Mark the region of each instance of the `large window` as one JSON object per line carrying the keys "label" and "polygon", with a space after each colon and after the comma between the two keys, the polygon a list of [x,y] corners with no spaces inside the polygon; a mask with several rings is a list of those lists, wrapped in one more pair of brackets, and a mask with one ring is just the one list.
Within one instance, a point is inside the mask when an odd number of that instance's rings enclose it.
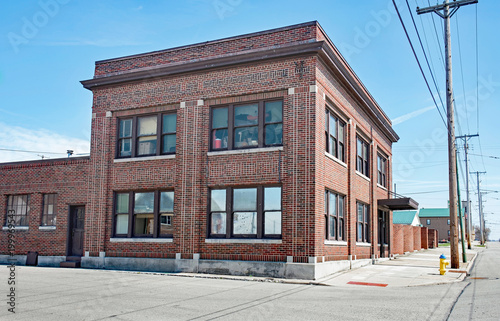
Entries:
{"label": "large window", "polygon": [[212,189],[210,193],[209,231],[210,237],[229,238],[233,237],[238,238],[277,238],[281,237],[281,222],[282,218],[281,199],[281,187],[260,187]]}
{"label": "large window", "polygon": [[114,235],[118,237],[173,237],[174,195],[174,191],[149,191],[147,192],[135,192],[115,193],[114,220]]}
{"label": "large window", "polygon": [[357,203],[357,241],[359,242],[363,242],[370,243],[369,232],[369,206],[365,204],[358,202]]}
{"label": "large window", "polygon": [[55,226],[56,224],[56,194],[45,194],[43,197],[43,207],[41,225],[44,226]]}
{"label": "large window", "polygon": [[340,160],[344,162],[345,161],[344,157],[345,127],[345,123],[330,111],[327,108],[325,118],[325,125],[326,147],[326,151]]}
{"label": "large window", "polygon": [[9,195],[7,203],[7,216],[6,225],[23,226],[28,226],[28,217],[30,210],[29,202],[30,198],[29,195]]}
{"label": "large window", "polygon": [[356,170],[367,177],[369,177],[369,144],[358,136],[357,139],[357,155]]}
{"label": "large window", "polygon": [[283,127],[283,114],[282,101],[262,101],[255,103],[215,107],[211,109],[211,150],[225,150],[282,145]]}
{"label": "large window", "polygon": [[387,187],[387,159],[383,156],[379,154],[377,156],[377,166],[378,176],[377,183],[383,187]]}
{"label": "large window", "polygon": [[345,197],[330,191],[325,191],[325,209],[327,221],[327,238],[331,240],[338,240],[342,241],[345,240]]}
{"label": "large window", "polygon": [[159,114],[143,116],[135,116],[131,118],[121,119],[118,120],[117,156],[122,158],[127,157],[152,156],[156,155],[173,154],[176,150],[176,125],[177,117],[175,113]]}

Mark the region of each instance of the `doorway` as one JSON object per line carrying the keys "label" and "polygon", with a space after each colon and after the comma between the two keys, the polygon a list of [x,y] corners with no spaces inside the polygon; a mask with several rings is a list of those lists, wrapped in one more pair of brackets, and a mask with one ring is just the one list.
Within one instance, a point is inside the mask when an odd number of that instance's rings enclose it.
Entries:
{"label": "doorway", "polygon": [[69,222],[68,227],[69,231],[68,242],[68,256],[82,256],[83,254],[84,228],[85,208],[84,206],[70,206]]}
{"label": "doorway", "polygon": [[385,257],[385,253],[388,248],[388,243],[389,239],[388,228],[389,213],[381,210],[378,210],[378,242],[380,245],[380,257],[383,258]]}

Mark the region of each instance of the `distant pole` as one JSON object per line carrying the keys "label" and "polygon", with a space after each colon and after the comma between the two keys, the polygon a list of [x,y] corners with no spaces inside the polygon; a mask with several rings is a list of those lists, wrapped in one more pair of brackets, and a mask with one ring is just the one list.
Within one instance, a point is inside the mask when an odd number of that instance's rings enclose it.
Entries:
{"label": "distant pole", "polygon": [[467,199],[466,212],[465,218],[466,216],[466,229],[468,249],[471,249],[471,236],[473,229],[472,218],[472,214],[470,208],[470,204],[469,181],[468,158],[468,139],[472,137],[476,137],[480,135],[476,134],[474,135],[469,135],[457,136],[456,139],[464,139],[465,162],[466,170],[466,195]]}
{"label": "distant pole", "polygon": [[475,173],[477,176],[478,196],[479,209],[479,213],[480,233],[480,241],[481,245],[484,245],[484,231],[483,233],[484,227],[484,220],[482,210],[482,196],[480,190],[480,183],[479,176],[480,174],[484,174],[487,172],[472,172]]}
{"label": "distant pole", "polygon": [[[461,241],[462,247],[462,257],[463,263],[467,263],[467,258],[466,254],[465,243],[464,230],[462,213],[461,206],[460,189],[458,172],[457,171],[456,181],[457,181],[458,201],[458,214],[460,222],[461,237],[462,243]],[[450,210],[450,216],[452,215],[456,216],[456,213],[452,214]]]}
{"label": "distant pole", "polygon": [[476,3],[479,0],[466,0],[449,2],[446,0],[443,4],[429,7],[421,9],[417,7],[417,14],[421,14],[425,13],[434,12],[444,19],[445,47],[446,73],[446,92],[448,128],[448,153],[449,175],[449,191],[450,213],[450,240],[451,268],[459,268],[458,234],[457,219],[457,206],[456,155],[453,96],[452,77],[451,42],[450,25],[450,17],[457,11],[460,6]]}

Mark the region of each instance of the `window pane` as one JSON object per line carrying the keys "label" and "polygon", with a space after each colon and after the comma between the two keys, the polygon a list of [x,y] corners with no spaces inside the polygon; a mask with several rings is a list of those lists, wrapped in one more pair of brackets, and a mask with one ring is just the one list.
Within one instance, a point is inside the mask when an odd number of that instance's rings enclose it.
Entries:
{"label": "window pane", "polygon": [[265,122],[267,123],[271,123],[282,122],[282,103],[281,101],[277,101],[275,102],[267,102],[265,105]]}
{"label": "window pane", "polygon": [[330,220],[330,237],[335,238],[336,234],[336,218],[333,216],[329,216]]}
{"label": "window pane", "polygon": [[257,212],[235,212],[233,218],[233,234],[257,234]]}
{"label": "window pane", "polygon": [[330,154],[336,156],[336,148],[337,144],[336,143],[336,139],[332,136],[330,136],[330,141],[329,145],[330,147],[330,151],[329,149]]}
{"label": "window pane", "polygon": [[229,108],[225,107],[224,108],[220,108],[212,109],[212,127],[213,129],[222,128],[227,128],[228,126],[228,109]]}
{"label": "window pane", "polygon": [[172,134],[168,135],[164,135],[162,139],[163,139],[162,145],[163,145],[162,153],[172,153],[176,152],[176,134]]}
{"label": "window pane", "polygon": [[156,149],[157,137],[155,136],[146,136],[144,137],[139,137],[138,142],[138,152],[137,150],[138,155],[152,155],[156,154]]}
{"label": "window pane", "polygon": [[258,127],[256,126],[254,127],[244,127],[235,129],[234,139],[235,143],[235,147],[239,147],[258,146]]}
{"label": "window pane", "polygon": [[357,142],[357,155],[362,157],[363,153],[362,155],[363,145],[360,139],[358,137]]}
{"label": "window pane", "polygon": [[338,201],[339,205],[338,216],[340,217],[344,217],[344,196],[338,196]]}
{"label": "window pane", "polygon": [[212,148],[214,149],[227,148],[228,144],[228,130],[226,129],[216,129],[212,131]]}
{"label": "window pane", "polygon": [[164,235],[173,234],[174,230],[172,225],[173,217],[172,215],[166,214],[161,214],[160,217],[160,235]]}
{"label": "window pane", "polygon": [[281,123],[277,124],[265,125],[265,145],[281,145],[282,143],[282,124]]}
{"label": "window pane", "polygon": [[165,192],[161,192],[160,195],[160,213],[173,213],[174,209],[174,192],[172,191],[169,191]]}
{"label": "window pane", "polygon": [[252,104],[250,105],[246,105],[238,106],[234,108],[234,126],[240,126],[257,125],[258,123],[258,105],[256,104]]}
{"label": "window pane", "polygon": [[157,116],[150,116],[146,117],[142,117],[138,118],[138,136],[155,135],[156,135],[157,129]]}
{"label": "window pane", "polygon": [[176,131],[176,125],[177,115],[175,114],[165,114],[167,115],[163,115],[163,124],[162,133],[175,133]]}
{"label": "window pane", "polygon": [[130,216],[123,214],[121,214],[116,216],[116,225],[115,234],[127,234],[128,232],[128,217]]}
{"label": "window pane", "polygon": [[357,210],[358,218],[358,222],[363,222],[363,205],[358,203]]}
{"label": "window pane", "polygon": [[127,137],[131,137],[132,135],[132,119],[126,119],[124,120],[120,120],[120,124],[119,135],[120,138]]}
{"label": "window pane", "polygon": [[255,211],[257,207],[257,199],[256,201],[257,189],[255,188],[250,188],[246,189],[234,189],[233,204],[233,211]]}
{"label": "window pane", "polygon": [[131,138],[127,138],[125,139],[121,139],[119,142],[119,146],[120,156],[131,156]]}
{"label": "window pane", "polygon": [[336,199],[337,195],[333,193],[330,193],[329,196],[329,214],[335,216],[337,215],[336,210]]}
{"label": "window pane", "polygon": [[267,212],[265,213],[264,222],[265,228],[264,233],[267,234],[280,235],[281,233],[281,212]]}
{"label": "window pane", "polygon": [[339,226],[338,233],[338,238],[339,240],[343,240],[344,238],[344,232],[343,234],[344,226],[344,220],[340,218],[339,219],[339,223],[338,221]]}
{"label": "window pane", "polygon": [[116,213],[128,213],[129,211],[129,193],[119,193],[121,194],[117,194],[116,201]]}
{"label": "window pane", "polygon": [[211,234],[226,234],[226,213],[212,213],[211,220]]}
{"label": "window pane", "polygon": [[265,211],[274,210],[281,210],[281,187],[269,187],[264,189],[264,209]]}
{"label": "window pane", "polygon": [[337,136],[336,125],[336,120],[334,116],[330,114],[329,117],[329,133],[330,135],[335,137]]}
{"label": "window pane", "polygon": [[357,231],[358,241],[362,241],[363,239],[363,234],[362,236],[363,230],[363,225],[362,223],[358,223],[358,229]]}
{"label": "window pane", "polygon": [[211,193],[211,210],[212,212],[219,211],[225,212],[226,210],[226,192],[225,188],[220,190],[212,190]]}
{"label": "window pane", "polygon": [[134,213],[153,213],[154,209],[154,194],[153,192],[150,192],[146,193],[136,193],[135,196]]}
{"label": "window pane", "polygon": [[154,214],[136,214],[135,217],[135,235],[151,235],[153,234],[154,224]]}
{"label": "window pane", "polygon": [[344,147],[342,143],[339,143],[338,148],[338,158],[343,161],[344,161]]}
{"label": "window pane", "polygon": [[341,122],[338,123],[339,130],[338,137],[338,141],[342,143],[344,142],[344,127],[345,125]]}

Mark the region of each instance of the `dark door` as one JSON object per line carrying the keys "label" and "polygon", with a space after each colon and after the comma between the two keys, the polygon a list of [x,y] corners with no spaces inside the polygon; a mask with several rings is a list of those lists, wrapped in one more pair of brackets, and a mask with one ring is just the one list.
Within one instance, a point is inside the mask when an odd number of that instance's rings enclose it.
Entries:
{"label": "dark door", "polygon": [[384,211],[379,210],[378,213],[378,232],[380,248],[380,256],[381,258],[385,257],[385,250],[387,249],[388,239],[388,213]]}
{"label": "dark door", "polygon": [[72,206],[70,209],[70,225],[69,227],[70,231],[68,249],[69,247],[69,256],[82,256],[83,254],[84,225],[85,207],[83,206]]}

